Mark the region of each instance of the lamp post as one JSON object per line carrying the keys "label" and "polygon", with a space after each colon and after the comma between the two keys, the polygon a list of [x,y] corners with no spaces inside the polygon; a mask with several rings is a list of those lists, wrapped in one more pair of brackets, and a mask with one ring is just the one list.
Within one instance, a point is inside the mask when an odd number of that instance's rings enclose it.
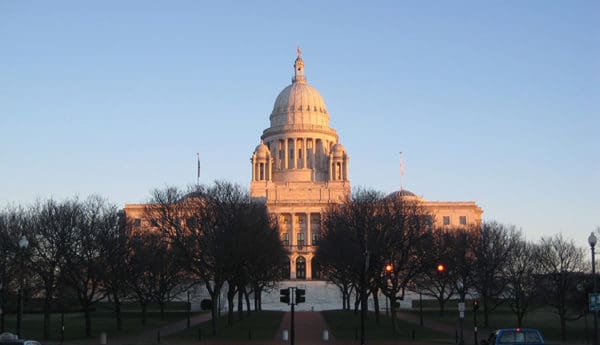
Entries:
{"label": "lamp post", "polygon": [[369,268],[369,251],[365,248],[364,255],[364,265],[362,273],[360,290],[361,304],[360,327],[360,345],[366,345],[365,322],[367,316],[367,305],[368,299],[366,291],[367,287],[367,275]]}
{"label": "lamp post", "polygon": [[187,316],[187,327],[189,330],[190,326],[190,315],[191,309],[190,298],[190,294],[189,289],[188,287],[187,294],[186,312]]}
{"label": "lamp post", "polygon": [[[589,337],[588,320],[587,313],[585,304],[583,307],[583,311],[585,328],[585,343],[589,345]],[[585,285],[581,283],[580,283],[578,284],[577,285],[577,290],[581,293],[582,293],[584,297],[587,295],[586,290],[587,290]]]}
{"label": "lamp post", "polygon": [[464,313],[465,309],[464,300],[464,285],[462,281],[459,281],[457,285],[460,300],[458,308],[459,310],[459,322],[460,330],[459,337],[460,335],[459,341],[459,345],[464,345]]}
{"label": "lamp post", "polygon": [[[385,274],[386,290],[389,286],[390,281],[391,283],[391,277],[393,269],[393,267],[391,264],[387,264],[385,267]],[[385,295],[386,307],[386,315],[390,314],[389,313],[388,306],[388,299],[391,299],[386,296]]]}
{"label": "lamp post", "polygon": [[4,313],[3,309],[4,305],[3,304],[4,298],[3,284],[1,280],[0,282],[0,333],[4,333]]}
{"label": "lamp post", "polygon": [[23,283],[24,261],[25,251],[28,247],[29,243],[25,235],[22,235],[18,242],[18,245],[20,249],[20,270],[18,298],[18,302],[17,309],[18,307],[17,316],[17,323],[16,332],[20,339],[22,336],[21,327],[22,323],[23,311]]}
{"label": "lamp post", "polygon": [[[593,231],[588,238],[588,242],[591,248],[592,264],[593,291],[595,295],[597,292],[597,282],[595,270],[595,253],[594,249],[597,242],[597,239]],[[597,311],[595,310],[593,311],[594,321],[594,331],[593,344],[598,345],[598,332],[597,315]]]}

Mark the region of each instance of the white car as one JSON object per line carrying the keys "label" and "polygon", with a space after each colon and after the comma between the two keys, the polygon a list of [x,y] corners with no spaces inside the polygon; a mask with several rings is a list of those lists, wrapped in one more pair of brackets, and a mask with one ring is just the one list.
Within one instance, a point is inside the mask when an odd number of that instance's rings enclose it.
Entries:
{"label": "white car", "polygon": [[6,332],[0,334],[0,345],[41,345],[39,342],[31,340],[27,340],[19,339],[16,335],[11,333]]}

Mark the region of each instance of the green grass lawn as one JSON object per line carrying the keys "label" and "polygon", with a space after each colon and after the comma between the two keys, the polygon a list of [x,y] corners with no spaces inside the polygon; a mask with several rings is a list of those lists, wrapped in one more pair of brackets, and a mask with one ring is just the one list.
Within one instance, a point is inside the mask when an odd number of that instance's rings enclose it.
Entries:
{"label": "green grass lawn", "polygon": [[254,311],[250,314],[244,314],[244,320],[238,320],[237,312],[234,317],[234,323],[231,327],[227,325],[227,315],[223,314],[217,321],[217,335],[212,337],[212,329],[210,320],[190,329],[171,335],[169,338],[192,340],[197,340],[199,335],[200,329],[202,339],[237,340],[270,340],[274,338],[284,316],[284,312],[278,311]]}
{"label": "green grass lawn", "polygon": [[[97,311],[92,314],[92,337],[99,337],[101,332],[106,332],[109,336],[114,335],[136,334],[146,329],[151,329],[164,324],[186,318],[186,313],[182,311],[165,311],[164,320],[161,320],[159,312],[153,310],[147,313],[147,319],[146,326],[142,326],[141,317],[141,312],[137,311],[127,311],[122,313],[123,321],[123,331],[120,332],[116,331],[116,323],[114,313],[107,310]],[[85,322],[83,313],[67,313],[65,316],[65,340],[73,340],[85,338]],[[22,337],[29,339],[42,339],[43,331],[43,314],[35,313],[37,314],[25,314],[22,326]],[[60,340],[61,332],[61,314],[52,314],[50,328],[50,336],[49,340]],[[16,319],[14,314],[10,315],[6,315],[5,331],[14,333],[16,329]]]}
{"label": "green grass lawn", "polygon": [[[526,315],[523,324],[523,328],[536,328],[540,330],[547,341],[554,343],[561,343],[560,328],[560,320],[558,316],[551,307],[538,307]],[[458,324],[458,317],[457,304],[454,302],[447,307],[443,317],[439,315],[439,309],[436,304],[431,300],[426,309],[424,306],[424,320],[433,320],[454,326]],[[508,328],[516,327],[517,323],[516,318],[508,306],[502,305],[490,313],[489,324],[489,329]],[[574,342],[585,343],[585,321],[583,317],[576,321],[567,322],[567,341]],[[471,330],[474,324],[473,313],[471,309],[471,302],[466,302],[467,310],[465,313],[465,329]],[[588,332],[590,339],[593,329],[593,315],[588,315]],[[478,310],[478,326],[483,327],[484,321],[483,310]],[[419,316],[418,301],[412,310],[402,310]],[[480,338],[487,335],[480,334]]]}
{"label": "green grass lawn", "polygon": [[[410,323],[398,320],[397,323],[397,334],[393,334],[391,316],[380,315],[380,323],[376,324],[375,314],[370,312],[365,324],[366,332],[366,338],[369,340],[412,340],[412,333],[414,329],[416,341],[426,341],[432,343],[454,343],[454,338],[442,333]],[[323,311],[322,313],[332,332],[333,336],[339,339],[354,339],[359,336],[360,320],[360,313],[355,314],[354,311],[349,311],[335,310],[333,311]]]}

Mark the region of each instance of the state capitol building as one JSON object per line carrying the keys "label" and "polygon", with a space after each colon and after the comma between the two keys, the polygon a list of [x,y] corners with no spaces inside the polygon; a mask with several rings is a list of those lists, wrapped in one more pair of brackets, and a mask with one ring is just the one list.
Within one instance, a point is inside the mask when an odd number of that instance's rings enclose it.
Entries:
{"label": "state capitol building", "polygon": [[[350,196],[349,164],[350,158],[337,133],[329,124],[330,117],[324,101],[317,89],[307,83],[305,76],[304,62],[299,49],[294,64],[294,73],[291,84],[284,88],[276,98],[270,117],[270,127],[264,130],[260,138],[260,143],[252,153],[250,194],[252,198],[264,200],[269,212],[279,219],[280,238],[289,252],[289,280],[320,280],[319,266],[314,257],[319,239],[322,215],[332,203],[340,203]],[[394,194],[399,197],[414,199],[432,215],[435,227],[467,227],[481,222],[482,209],[473,202],[428,201],[406,190],[402,189]],[[128,204],[124,208],[127,216],[139,222],[144,205]]]}
{"label": "state capitol building", "polygon": [[[270,127],[264,130],[261,139],[252,156],[252,177],[250,191],[252,197],[264,199],[270,213],[275,214],[279,218],[280,236],[285,246],[289,249],[290,279],[306,280],[319,279],[318,264],[313,260],[319,238],[322,215],[330,204],[343,202],[350,194],[349,165],[350,157],[342,144],[337,133],[329,124],[330,116],[323,99],[317,89],[307,83],[305,76],[304,62],[298,49],[298,55],[294,63],[294,73],[291,84],[282,90],[276,98],[270,117]],[[394,193],[401,197],[414,198],[434,216],[435,226],[458,227],[481,223],[482,210],[473,202],[449,202],[427,201],[406,190]]]}

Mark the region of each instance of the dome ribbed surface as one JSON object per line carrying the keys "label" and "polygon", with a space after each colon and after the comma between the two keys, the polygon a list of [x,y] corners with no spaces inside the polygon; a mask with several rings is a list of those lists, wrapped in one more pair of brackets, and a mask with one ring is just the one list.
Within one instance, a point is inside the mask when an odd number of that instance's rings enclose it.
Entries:
{"label": "dome ribbed surface", "polygon": [[277,114],[291,112],[311,112],[319,114],[327,114],[326,106],[319,92],[313,87],[305,83],[299,82],[295,82],[284,89],[278,96],[275,101],[272,114]]}

